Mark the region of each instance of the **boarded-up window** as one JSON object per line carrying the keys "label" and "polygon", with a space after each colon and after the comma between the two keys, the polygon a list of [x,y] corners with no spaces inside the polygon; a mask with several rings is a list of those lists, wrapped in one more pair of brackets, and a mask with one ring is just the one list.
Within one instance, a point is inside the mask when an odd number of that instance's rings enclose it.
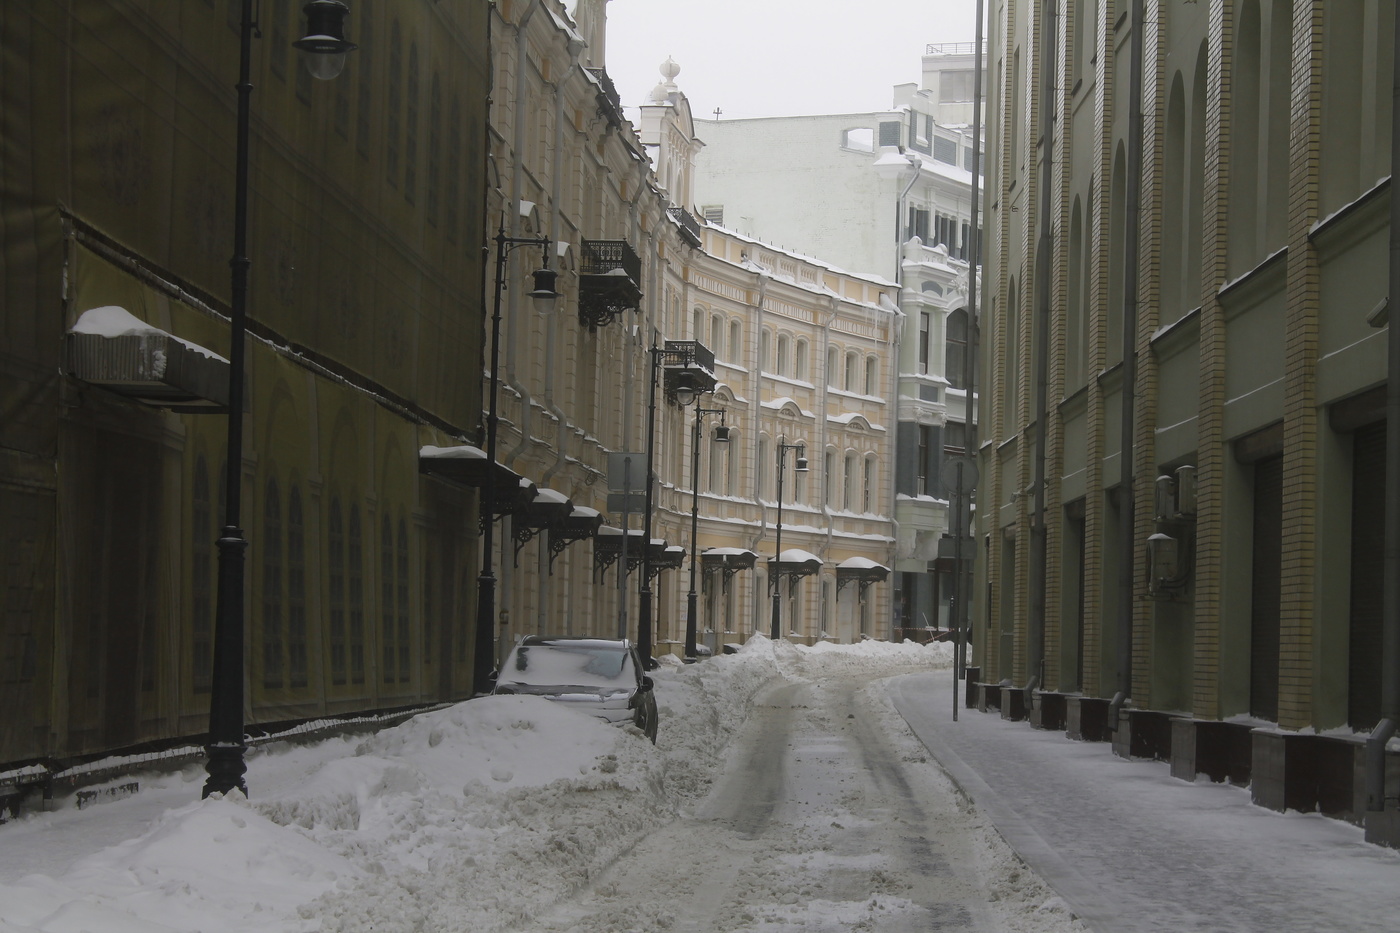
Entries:
{"label": "boarded-up window", "polygon": [[1381,421],[1355,431],[1353,465],[1350,606],[1349,723],[1353,729],[1370,729],[1379,721],[1381,714],[1382,609],[1385,551],[1385,506],[1386,422]]}
{"label": "boarded-up window", "polygon": [[1251,621],[1250,714],[1272,722],[1277,719],[1281,597],[1283,460],[1281,454],[1258,461],[1254,466]]}

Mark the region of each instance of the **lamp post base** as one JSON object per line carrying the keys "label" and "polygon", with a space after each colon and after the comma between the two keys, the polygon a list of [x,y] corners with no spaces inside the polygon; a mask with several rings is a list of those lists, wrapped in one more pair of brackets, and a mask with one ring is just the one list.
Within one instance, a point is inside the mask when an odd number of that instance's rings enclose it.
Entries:
{"label": "lamp post base", "polygon": [[206,769],[208,776],[202,791],[202,797],[206,798],[215,793],[226,795],[236,788],[247,798],[248,791],[243,776],[247,770],[244,756],[247,746],[241,743],[236,745],[220,744],[212,744],[206,747]]}

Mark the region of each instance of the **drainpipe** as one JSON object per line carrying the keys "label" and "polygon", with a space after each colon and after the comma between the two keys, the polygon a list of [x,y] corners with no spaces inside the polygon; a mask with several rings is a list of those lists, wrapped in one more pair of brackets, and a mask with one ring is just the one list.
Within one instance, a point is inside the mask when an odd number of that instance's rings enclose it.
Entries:
{"label": "drainpipe", "polygon": [[[762,382],[761,362],[758,355],[758,349],[761,345],[761,336],[767,285],[770,278],[765,270],[755,271],[758,292],[753,343],[753,364],[750,368],[749,415],[753,433],[752,460],[754,467],[754,500],[759,512],[759,522],[747,546],[757,554],[759,543],[767,533],[767,514],[760,497],[761,483],[758,436],[760,425],[760,417]],[[763,601],[758,589],[757,574],[753,574],[752,584],[755,603],[755,631],[763,630],[762,621],[757,614],[761,609]]]}
{"label": "drainpipe", "polygon": [[[535,0],[526,9],[516,27],[515,35],[517,55],[515,93],[517,111],[514,131],[512,169],[512,195],[509,210],[509,235],[519,236],[519,205],[523,197],[525,168],[521,160],[526,141],[527,120],[521,118],[522,92],[526,82],[528,67],[528,46],[526,27],[540,4]],[[520,398],[520,441],[504,458],[503,463],[508,467],[530,447],[530,425],[533,400],[528,390],[520,381],[515,369],[517,353],[519,306],[520,289],[508,289],[508,323],[506,346],[505,382]],[[514,564],[508,561],[502,563],[507,570]]]}
{"label": "drainpipe", "polygon": [[897,201],[897,212],[895,228],[895,268],[894,277],[897,284],[902,284],[902,266],[904,237],[902,232],[905,213],[906,198],[921,176],[922,162],[918,155],[912,152],[906,152],[905,156],[913,171],[909,180],[899,195]]}
{"label": "drainpipe", "polygon": [[1056,0],[1047,0],[1044,5],[1045,27],[1042,31],[1043,39],[1041,93],[1041,162],[1039,240],[1036,250],[1036,297],[1037,311],[1035,324],[1036,356],[1036,453],[1033,478],[1034,497],[1031,529],[1030,580],[1030,616],[1028,630],[1029,676],[1026,689],[1033,706],[1037,690],[1043,681],[1046,601],[1047,534],[1045,504],[1045,469],[1048,413],[1049,325],[1051,309],[1051,260],[1053,247],[1051,218],[1052,142],[1055,118],[1057,55],[1057,23]]}
{"label": "drainpipe", "polygon": [[[979,205],[982,147],[981,103],[982,91],[983,2],[976,2],[974,60],[974,103],[972,129],[974,151],[971,184],[970,219],[970,242],[968,250],[968,336],[963,355],[963,375],[966,384],[964,410],[966,449],[973,458],[977,455],[977,432],[978,418],[974,416],[974,401],[976,394],[975,365],[978,355],[978,265],[980,261]],[[960,524],[962,531],[955,540],[955,604],[954,625],[956,630],[954,690],[965,677],[966,659],[966,637],[971,621],[970,607],[974,581],[970,568],[976,553],[967,555],[968,569],[963,569],[962,538],[972,536],[974,493],[969,492],[966,499],[966,521]],[[959,699],[954,698],[955,719]]]}
{"label": "drainpipe", "polygon": [[[1381,719],[1367,739],[1366,759],[1367,814],[1380,813],[1387,809],[1385,781],[1385,748],[1400,722],[1400,328],[1391,310],[1400,303],[1400,217],[1400,119],[1400,57],[1396,57],[1392,80],[1392,129],[1390,186],[1389,303],[1387,310],[1388,343],[1385,505],[1385,527],[1381,671]],[[1393,45],[1400,51],[1400,17],[1396,17]],[[1381,840],[1368,831],[1368,840],[1395,844],[1395,839]]]}
{"label": "drainpipe", "polygon": [[1121,548],[1117,661],[1119,686],[1109,708],[1108,729],[1117,732],[1120,712],[1131,698],[1133,651],[1133,585],[1136,548],[1135,541],[1133,455],[1135,401],[1137,304],[1143,148],[1143,118],[1142,109],[1144,0],[1133,0],[1131,11],[1129,110],[1128,173],[1125,240],[1124,301],[1122,324],[1123,363],[1120,442],[1120,512],[1119,532]]}
{"label": "drainpipe", "polygon": [[[541,478],[546,486],[559,472],[566,468],[568,436],[572,426],[566,414],[560,407],[555,397],[557,347],[561,339],[562,327],[548,327],[545,372],[544,405],[556,420],[556,459]],[[564,152],[565,102],[561,90],[582,67],[580,59],[584,46],[581,40],[574,39],[568,43],[572,64],[555,87],[556,115],[554,152]],[[556,210],[551,217],[551,244],[559,244],[563,230],[561,212]],[[562,199],[562,172],[554,171],[551,187],[552,204],[558,205]],[[557,253],[550,261],[559,259]],[[545,604],[541,601],[541,613]],[[555,314],[560,314],[556,306]]]}
{"label": "drainpipe", "polygon": [[[894,425],[896,438],[898,431],[900,365],[899,365],[903,328],[907,319],[897,299],[887,311],[891,316],[891,348],[887,358],[892,361],[889,383],[887,425]],[[899,530],[896,507],[898,494],[893,472],[889,471],[887,504],[891,537],[887,555],[890,573],[894,574],[897,561]],[[887,638],[894,640],[894,608],[893,603],[887,615],[889,629]],[[902,285],[896,294],[902,299]],[[886,590],[893,592],[893,585]]]}

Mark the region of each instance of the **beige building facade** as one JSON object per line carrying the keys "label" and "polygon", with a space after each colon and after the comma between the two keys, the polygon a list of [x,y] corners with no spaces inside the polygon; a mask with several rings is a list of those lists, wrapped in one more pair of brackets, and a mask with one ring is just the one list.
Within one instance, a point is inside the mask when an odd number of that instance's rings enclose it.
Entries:
{"label": "beige building facade", "polygon": [[[694,160],[702,145],[670,62],[643,108],[640,130],[625,120],[602,61],[606,23],[603,2],[582,0],[575,20],[554,0],[510,1],[495,5],[488,236],[547,237],[561,297],[547,316],[536,314],[527,298],[529,275],[543,257],[531,246],[513,250],[503,300],[499,372],[484,375],[498,378],[497,461],[547,496],[563,496],[576,521],[596,512],[597,528],[568,530],[528,504],[502,518],[494,564],[500,583],[493,637],[498,654],[523,634],[620,634],[640,641],[642,572],[651,571],[652,644],[659,653],[682,653],[693,585],[699,643],[713,650],[770,629],[772,602],[767,570],[778,541],[778,456],[783,444],[804,446],[783,452],[781,633],[806,642],[889,635],[890,607],[887,579],[892,553],[892,352],[899,319],[893,284],[768,247],[698,220],[691,195]],[[669,390],[674,369],[689,366],[667,350],[677,341],[698,343],[715,387],[694,406],[679,406]],[[655,478],[650,560],[642,562],[644,460],[650,451]],[[633,498],[625,497],[617,457],[634,454]],[[806,473],[794,470],[800,454],[810,463]],[[722,423],[730,440],[712,439]],[[480,435],[457,441],[483,447]],[[657,376],[654,411],[649,385]]]}

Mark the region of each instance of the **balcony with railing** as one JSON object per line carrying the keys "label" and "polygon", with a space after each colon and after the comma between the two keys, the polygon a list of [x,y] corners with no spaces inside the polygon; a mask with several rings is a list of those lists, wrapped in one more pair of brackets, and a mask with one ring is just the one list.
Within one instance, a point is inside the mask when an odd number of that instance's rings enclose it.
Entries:
{"label": "balcony with railing", "polygon": [[668,207],[668,213],[678,226],[682,237],[693,247],[700,247],[702,243],[700,228],[700,224],[697,218],[684,208],[677,206]]}
{"label": "balcony with railing", "polygon": [[597,81],[601,89],[597,96],[599,113],[605,117],[612,126],[620,128],[624,120],[620,96],[607,72],[602,67],[588,67],[588,71]]}
{"label": "balcony with railing", "polygon": [[637,310],[642,297],[640,286],[642,274],[641,259],[625,240],[588,240],[584,239],[581,250],[579,314],[581,323],[593,329],[609,324],[624,312]]}

